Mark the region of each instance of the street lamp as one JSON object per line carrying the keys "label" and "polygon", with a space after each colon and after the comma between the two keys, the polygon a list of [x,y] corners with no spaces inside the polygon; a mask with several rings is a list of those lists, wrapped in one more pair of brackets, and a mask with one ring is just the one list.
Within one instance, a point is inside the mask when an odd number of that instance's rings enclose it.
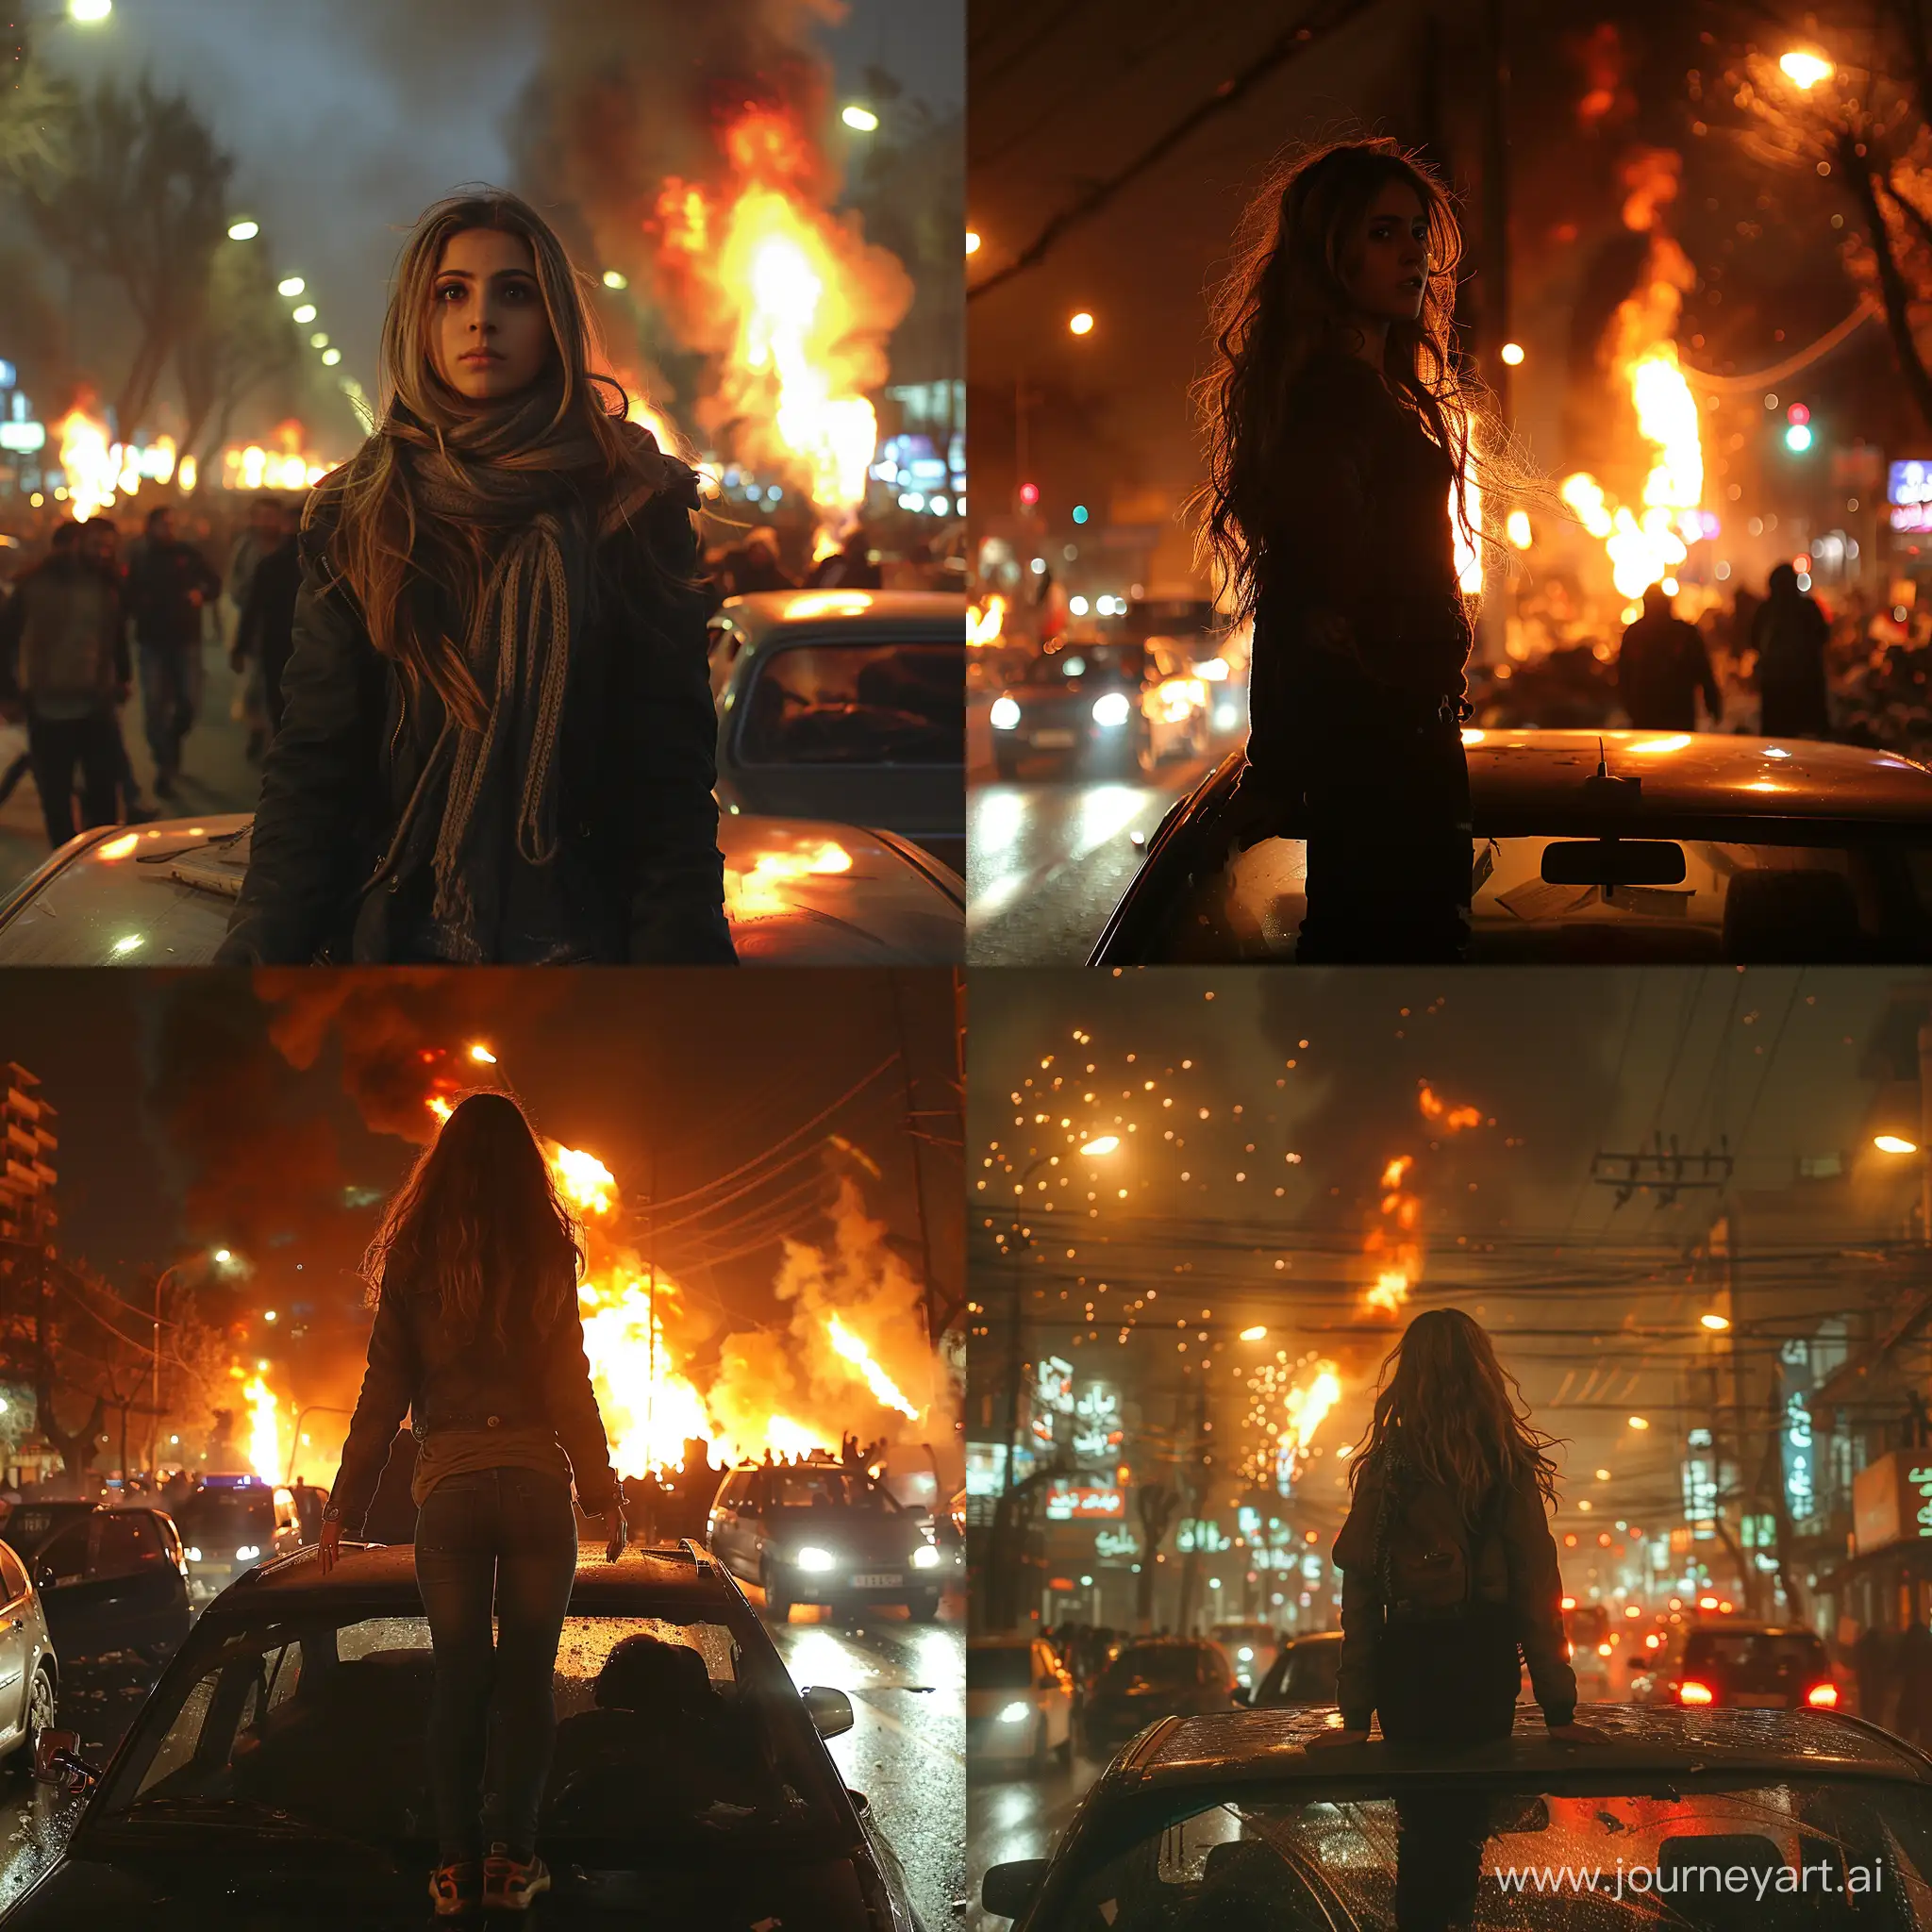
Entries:
{"label": "street lamp", "polygon": [[231,224],[226,230],[228,239],[239,242],[245,242],[256,238],[259,233],[259,224],[251,218],[241,218]]}
{"label": "street lamp", "polygon": [[1500,357],[1504,363],[1512,367],[1520,365],[1524,361],[1524,351],[1520,344],[1511,341],[1504,343],[1500,350]]}
{"label": "street lamp", "polygon": [[301,295],[306,288],[305,279],[299,275],[291,275],[283,278],[277,283],[277,293],[286,298],[291,298]]}
{"label": "street lamp", "polygon": [[877,113],[863,106],[856,103],[847,106],[841,110],[841,119],[844,125],[858,132],[870,133],[877,130],[879,124]]}
{"label": "street lamp", "polygon": [[1094,318],[1090,312],[1083,310],[1074,313],[1069,320],[1068,326],[1071,333],[1077,337],[1083,337],[1091,332],[1094,326]]}
{"label": "street lamp", "polygon": [[1265,1325],[1257,1324],[1241,1332],[1240,1339],[1244,1341],[1258,1341],[1266,1339],[1268,1331]]}
{"label": "street lamp", "polygon": [[1888,1133],[1883,1133],[1874,1137],[1873,1145],[1879,1151],[1888,1154],[1905,1156],[1915,1155],[1920,1151],[1917,1143],[1899,1136]]}
{"label": "street lamp", "polygon": [[628,278],[621,271],[614,269],[606,269],[601,277],[604,286],[614,291],[623,291],[628,289]]}
{"label": "street lamp", "polygon": [[981,238],[977,231],[968,229],[965,233],[965,254],[970,257],[977,252],[981,244]]}
{"label": "street lamp", "polygon": [[316,321],[319,311],[313,303],[304,302],[291,311],[291,320],[298,325],[306,325]]}
{"label": "street lamp", "polygon": [[1117,1151],[1120,1144],[1119,1137],[1109,1134],[1100,1136],[1083,1144],[1078,1151],[1081,1156],[1088,1158],[1104,1158]]}
{"label": "street lamp", "polygon": [[1699,1319],[1701,1326],[1707,1330],[1715,1333],[1723,1332],[1730,1329],[1731,1324],[1728,1318],[1721,1314],[1711,1312],[1703,1314]]}
{"label": "street lamp", "polygon": [[112,12],[112,0],[69,0],[68,13],[71,20],[79,25],[97,25],[107,20]]}
{"label": "street lamp", "polygon": [[1646,1430],[1651,1426],[1648,1418],[1637,1415],[1632,1415],[1627,1420],[1627,1426],[1633,1430],[1641,1432]]}

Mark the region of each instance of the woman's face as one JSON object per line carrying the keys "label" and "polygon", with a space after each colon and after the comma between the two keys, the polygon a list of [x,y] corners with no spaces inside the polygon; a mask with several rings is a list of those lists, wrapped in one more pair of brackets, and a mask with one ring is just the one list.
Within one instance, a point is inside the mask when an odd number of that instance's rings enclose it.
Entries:
{"label": "woman's face", "polygon": [[463,397],[479,402],[514,394],[527,388],[542,375],[555,347],[528,242],[520,235],[494,229],[471,229],[454,234],[445,244],[432,285],[428,336],[433,364],[441,378]]}
{"label": "woman's face", "polygon": [[1342,282],[1357,311],[1383,322],[1417,320],[1422,311],[1429,266],[1426,214],[1415,191],[1404,182],[1391,180],[1382,186],[1348,239],[1342,254]]}

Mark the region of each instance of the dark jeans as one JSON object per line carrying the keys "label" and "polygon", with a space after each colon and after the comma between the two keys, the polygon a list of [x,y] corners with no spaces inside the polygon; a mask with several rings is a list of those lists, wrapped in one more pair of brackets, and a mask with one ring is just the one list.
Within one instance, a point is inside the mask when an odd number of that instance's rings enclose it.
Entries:
{"label": "dark jeans", "polygon": [[1306,733],[1297,750],[1307,817],[1307,913],[1297,943],[1297,960],[1309,963],[1390,963],[1455,961],[1466,954],[1473,859],[1469,777],[1458,724],[1444,716],[1418,725],[1378,720],[1371,731],[1336,727],[1331,734]]}
{"label": "dark jeans", "polygon": [[182,741],[195,720],[201,693],[202,654],[198,636],[192,643],[141,643],[139,650],[145,735],[158,774],[173,774],[180,769]]}
{"label": "dark jeans", "polygon": [[[1380,1634],[1376,1654],[1377,1709],[1384,1736],[1391,1742],[1454,1750],[1473,1747],[1508,1738],[1521,1677],[1520,1657],[1508,1612],[1481,1610],[1468,1618],[1421,1624],[1390,1624]],[[1398,1804],[1399,1834],[1395,1907],[1397,1932],[1436,1932],[1472,1918],[1491,1820],[1490,1797],[1484,1791],[1446,1790]]]}
{"label": "dark jeans", "polygon": [[[441,1481],[421,1506],[415,1531],[415,1570],[432,1634],[435,1677],[429,1729],[430,1776],[442,1859],[478,1857],[488,1840],[502,1840],[519,1856],[529,1857],[556,1731],[552,1673],[575,1574],[578,1543],[568,1479],[532,1470],[500,1468],[455,1474]],[[498,1737],[488,1833],[484,1825],[484,1774],[492,1703]],[[492,1598],[497,1621],[495,1648],[491,1647]]]}
{"label": "dark jeans", "polygon": [[51,849],[58,847],[76,835],[74,806],[75,768],[79,768],[83,824],[87,827],[111,824],[118,820],[119,739],[112,711],[105,709],[78,719],[47,719],[28,711],[28,754]]}

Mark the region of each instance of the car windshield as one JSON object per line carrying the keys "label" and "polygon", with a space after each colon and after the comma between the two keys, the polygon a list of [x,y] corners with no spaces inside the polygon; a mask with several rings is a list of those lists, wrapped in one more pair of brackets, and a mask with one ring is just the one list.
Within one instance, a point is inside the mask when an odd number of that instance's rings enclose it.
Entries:
{"label": "car windshield", "polygon": [[1778,1674],[1823,1673],[1827,1666],[1822,1641],[1807,1633],[1794,1632],[1698,1631],[1688,1638],[1683,1657],[1686,1672],[1712,1668]]}
{"label": "car windshield", "polygon": [[1453,1788],[1435,1787],[1426,1808],[1442,1829],[1432,1836],[1417,1821],[1425,1809],[1367,1781],[1318,1790],[1169,1794],[1124,1813],[1115,1833],[1091,1832],[1079,1842],[1087,1855],[1058,1907],[1027,1922],[1037,1932],[1274,1932],[1274,1928],[1392,1924],[1398,1858],[1413,1858],[1424,1898],[1450,1883],[1457,1833],[1481,1841],[1475,1913],[1467,1923],[1481,1932],[1592,1932],[1657,1927],[1861,1928],[1875,1923],[1925,1925],[1932,1917],[1932,1790],[1873,1779],[1756,1778],[1714,1785],[1642,1777],[1579,1777],[1557,1789],[1491,1784],[1465,1774]]}
{"label": "car windshield", "polygon": [[[383,1844],[435,1837],[424,1748],[434,1673],[427,1623],[421,1617],[313,1616],[260,1624],[230,1636],[202,1655],[202,1666],[163,1679],[89,1815],[101,1828],[242,1826],[268,1838],[311,1836]],[[776,1662],[748,1666],[729,1627],[712,1620],[569,1616],[563,1626],[553,1685],[559,1727],[541,1820],[546,1840],[590,1840],[674,1846],[699,1840],[787,1840],[828,1823],[822,1774],[809,1760],[809,1724]]]}
{"label": "car windshield", "polygon": [[987,1690],[1027,1689],[1032,1685],[1032,1658],[1029,1649],[1010,1646],[970,1647],[967,1654],[967,1687],[969,1690]]}
{"label": "car windshield", "polygon": [[745,765],[958,765],[964,757],[964,639],[959,642],[899,641],[797,645],[777,649],[757,666],[745,703],[737,756]]}
{"label": "car windshield", "polygon": [[200,1491],[185,1500],[176,1515],[176,1524],[186,1541],[218,1547],[226,1542],[272,1541],[275,1532],[275,1513],[272,1493],[263,1490],[241,1491]]}
{"label": "car windshield", "polygon": [[[1553,846],[1591,848],[1592,841],[1518,836],[1475,839],[1472,854],[1471,958],[1480,961],[1600,958],[1637,962],[1724,962],[1788,958],[1865,960],[1918,957],[1932,930],[1932,850],[1875,841],[1871,845],[1728,842],[1688,836],[1642,841],[1647,853],[1667,855],[1657,871],[1683,870],[1675,884],[1552,883],[1543,873],[1575,869],[1544,855]],[[1174,891],[1160,919],[1165,937],[1145,957],[1154,964],[1291,958],[1307,902],[1307,842],[1286,837],[1263,840],[1217,865],[1199,861],[1175,867]]]}
{"label": "car windshield", "polygon": [[862,1474],[835,1466],[778,1467],[772,1472],[771,1493],[774,1506],[782,1509],[841,1507],[884,1514],[897,1510],[888,1493]]}
{"label": "car windshield", "polygon": [[1131,1646],[1118,1654],[1106,1667],[1095,1687],[1102,1692],[1128,1692],[1145,1690],[1163,1690],[1193,1685],[1197,1679],[1196,1653],[1191,1646],[1160,1645],[1141,1647]]}

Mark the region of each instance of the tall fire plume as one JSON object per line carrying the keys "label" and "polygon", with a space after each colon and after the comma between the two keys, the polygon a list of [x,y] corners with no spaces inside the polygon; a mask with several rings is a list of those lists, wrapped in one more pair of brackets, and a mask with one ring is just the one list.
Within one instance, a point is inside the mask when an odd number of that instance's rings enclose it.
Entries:
{"label": "tall fire plume", "polygon": [[1245,1459],[1243,1473],[1257,1485],[1289,1496],[1309,1456],[1317,1430],[1342,1397],[1341,1372],[1337,1361],[1310,1354],[1293,1361],[1285,1350],[1278,1350],[1272,1360],[1263,1360],[1248,1372],[1246,1386],[1251,1406],[1245,1418],[1257,1445]]}
{"label": "tall fire plume", "polygon": [[[1366,1310],[1395,1318],[1407,1305],[1424,1268],[1424,1250],[1420,1234],[1423,1202],[1411,1182],[1417,1157],[1405,1153],[1390,1158],[1380,1176],[1378,1215],[1364,1238],[1363,1254],[1373,1276],[1363,1294]],[[1455,1134],[1484,1126],[1486,1118],[1475,1106],[1444,1100],[1426,1080],[1418,1081],[1417,1107],[1421,1118],[1438,1134]]]}
{"label": "tall fire plume", "polygon": [[703,358],[698,395],[678,404],[697,438],[725,461],[781,477],[811,501],[823,546],[858,512],[878,434],[871,397],[888,379],[887,341],[912,303],[912,283],[894,255],[866,241],[857,215],[837,209],[840,172],[826,147],[834,131],[829,66],[810,39],[827,9],[797,0],[720,0],[668,25],[653,21],[648,45],[621,9],[558,22],[546,82],[536,92],[542,121],[526,135],[523,167],[550,193],[568,196],[583,213],[609,281],[648,296],[642,352],[663,364]]}

